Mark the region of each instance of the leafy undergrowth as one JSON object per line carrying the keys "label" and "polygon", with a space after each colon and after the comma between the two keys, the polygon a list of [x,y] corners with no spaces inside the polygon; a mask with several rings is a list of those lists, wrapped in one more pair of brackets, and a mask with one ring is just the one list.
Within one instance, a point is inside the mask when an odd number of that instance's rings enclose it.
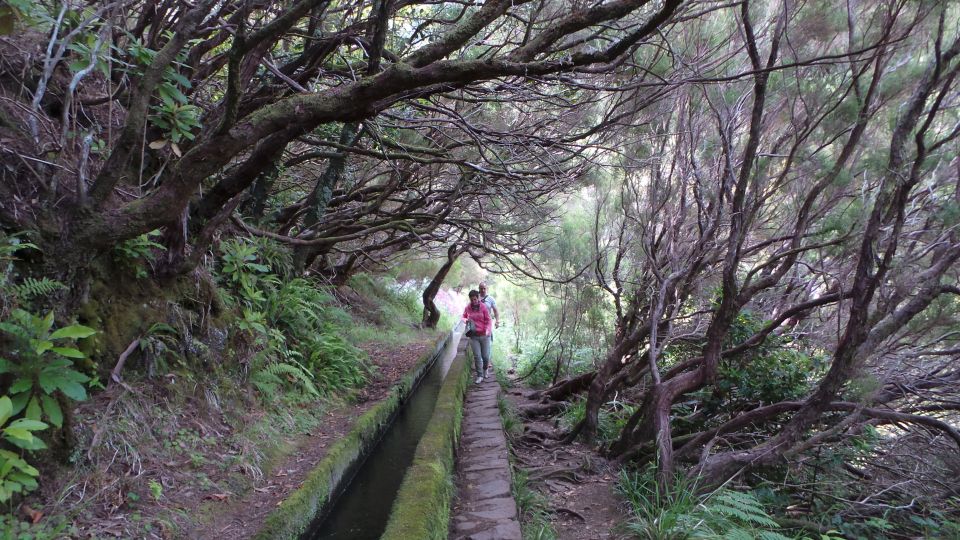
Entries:
{"label": "leafy undergrowth", "polygon": [[[619,476],[618,490],[628,502],[633,516],[625,527],[634,537],[643,540],[729,539],[789,540],[787,534],[769,514],[754,494],[729,488],[723,488],[704,495],[698,494],[694,483],[681,476],[672,484],[665,487],[659,486],[655,478],[655,467],[651,466],[642,471],[622,470]],[[830,539],[828,534],[823,540]]]}
{"label": "leafy undergrowth", "polygon": [[[236,500],[267,475],[274,475],[305,435],[319,430],[331,411],[380,398],[378,391],[399,375],[383,354],[424,338],[414,327],[420,316],[415,296],[401,293],[379,278],[358,275],[349,286],[336,289],[295,275],[290,252],[277,244],[255,239],[233,239],[221,243],[218,263],[197,274],[196,287],[171,292],[166,300],[131,310],[134,338],[119,336],[116,317],[107,317],[101,310],[117,303],[101,294],[108,286],[95,287],[96,308],[80,309],[86,326],[54,323],[53,315],[40,310],[54,300],[36,287],[19,296],[12,293],[22,280],[9,265],[0,282],[0,357],[5,357],[2,371],[26,381],[7,388],[9,375],[0,381],[0,398],[13,397],[7,432],[20,449],[3,459],[23,459],[22,470],[12,480],[19,491],[1,499],[8,512],[0,517],[0,530],[14,538],[111,537],[176,538],[208,519],[202,513],[217,511],[218,504]],[[118,254],[121,283],[140,284],[151,261],[147,236],[145,242]],[[130,343],[126,365],[115,382],[100,364],[114,365],[116,358],[103,358],[104,343]],[[41,368],[56,358],[59,377],[70,376],[52,387]],[[0,261],[10,261],[23,244],[15,244]],[[23,345],[15,348],[17,332],[24,333]],[[202,286],[209,290],[209,300],[197,293]]]}

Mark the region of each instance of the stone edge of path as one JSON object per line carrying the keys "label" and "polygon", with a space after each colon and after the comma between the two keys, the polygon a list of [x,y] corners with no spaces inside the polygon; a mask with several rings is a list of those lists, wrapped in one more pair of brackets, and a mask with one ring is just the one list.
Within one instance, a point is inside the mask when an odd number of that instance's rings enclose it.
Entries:
{"label": "stone edge of path", "polygon": [[467,397],[458,459],[459,489],[458,497],[470,507],[461,507],[460,512],[452,518],[453,522],[448,534],[451,540],[521,540],[522,536],[517,508],[511,489],[512,473],[509,460],[509,448],[503,428],[497,401],[501,390],[498,382],[489,380],[479,385],[472,386]]}
{"label": "stone edge of path", "polygon": [[434,349],[423,357],[403,379],[392,387],[389,396],[359,417],[350,432],[331,447],[328,453],[311,471],[298,489],[293,492],[273,511],[267,516],[259,530],[252,538],[266,540],[277,540],[297,539],[307,530],[317,515],[327,507],[333,494],[339,491],[352,475],[352,471],[368,454],[390,424],[396,412],[427,372],[433,361],[439,358],[446,345],[453,336],[452,331],[440,337]]}
{"label": "stone edge of path", "polygon": [[413,462],[407,471],[393,505],[388,523],[381,540],[433,539],[438,540],[446,538],[450,516],[450,502],[453,496],[453,477],[455,470],[456,451],[461,431],[465,395],[471,376],[465,353],[461,352],[454,358],[438,395],[434,411],[416,449]]}

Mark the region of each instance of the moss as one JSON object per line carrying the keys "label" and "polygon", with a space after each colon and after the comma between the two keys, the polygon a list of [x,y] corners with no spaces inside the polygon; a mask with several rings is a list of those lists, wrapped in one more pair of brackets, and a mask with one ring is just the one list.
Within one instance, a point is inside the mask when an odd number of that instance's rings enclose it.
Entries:
{"label": "moss", "polygon": [[447,378],[438,396],[434,413],[416,450],[413,463],[407,472],[394,503],[386,530],[381,538],[386,540],[425,539],[445,539],[448,535],[450,504],[453,494],[453,476],[455,468],[455,453],[460,434],[463,415],[464,397],[471,375],[465,353],[454,360]]}
{"label": "moss", "polygon": [[376,405],[359,418],[351,431],[331,448],[327,454],[309,474],[301,486],[286,499],[265,520],[255,539],[297,539],[310,525],[316,516],[325,506],[334,492],[338,489],[346,473],[373,447],[389,424],[393,416],[417,382],[426,372],[432,360],[444,346],[448,338],[439,340],[435,350],[420,359],[414,368],[392,388],[388,397]]}

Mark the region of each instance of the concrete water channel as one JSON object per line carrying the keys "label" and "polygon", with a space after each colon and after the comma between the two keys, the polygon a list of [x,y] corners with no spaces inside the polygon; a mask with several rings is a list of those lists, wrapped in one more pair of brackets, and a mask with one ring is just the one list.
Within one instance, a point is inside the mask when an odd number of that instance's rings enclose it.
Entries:
{"label": "concrete water channel", "polygon": [[437,397],[451,364],[458,353],[461,325],[457,325],[429,368],[412,393],[399,410],[391,425],[358,468],[342,492],[335,496],[331,505],[315,518],[308,530],[300,538],[305,540],[372,540],[380,538],[386,527],[394,501],[405,474],[413,459],[416,448],[433,414]]}

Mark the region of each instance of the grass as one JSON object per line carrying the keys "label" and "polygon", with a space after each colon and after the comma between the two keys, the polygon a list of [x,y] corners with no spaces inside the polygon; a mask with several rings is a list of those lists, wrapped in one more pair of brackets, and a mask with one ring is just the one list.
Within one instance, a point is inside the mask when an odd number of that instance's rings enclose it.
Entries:
{"label": "grass", "polygon": [[523,424],[514,406],[501,394],[498,398],[498,407],[503,427],[508,434],[512,436],[516,436],[522,433],[523,429]]}
{"label": "grass", "polygon": [[717,538],[775,540],[789,540],[753,493],[725,487],[703,495],[698,492],[696,480],[678,474],[670,485],[662,486],[656,482],[656,465],[650,465],[641,471],[622,470],[618,479],[617,491],[628,501],[633,516],[626,526],[627,531],[639,540],[679,540]]}
{"label": "grass", "polygon": [[544,496],[529,485],[528,473],[523,469],[511,464],[512,475],[511,484],[511,491],[515,499],[520,517],[523,540],[553,540],[557,538],[557,534],[550,521],[550,514],[547,500]]}

